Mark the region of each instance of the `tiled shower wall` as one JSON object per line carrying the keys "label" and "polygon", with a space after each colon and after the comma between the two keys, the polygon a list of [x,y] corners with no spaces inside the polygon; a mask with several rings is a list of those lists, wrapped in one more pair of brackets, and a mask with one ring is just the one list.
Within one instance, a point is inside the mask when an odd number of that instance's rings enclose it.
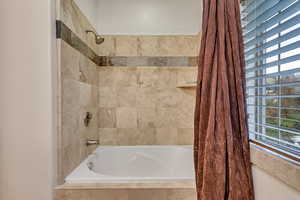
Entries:
{"label": "tiled shower wall", "polygon": [[[58,153],[58,182],[59,184],[63,183],[64,179],[89,153],[93,151],[95,147],[87,147],[85,143],[87,139],[98,139],[97,109],[98,99],[98,74],[97,70],[98,66],[85,56],[66,42],[58,38],[57,43],[59,51],[59,74],[60,82],[58,91],[60,91],[58,98],[60,104],[58,112],[59,112],[58,143],[59,148]],[[64,23],[83,41],[91,48],[96,50],[96,46],[92,37],[90,39],[85,33],[85,29],[93,29],[93,28],[85,17],[73,1],[74,0],[62,0],[60,3],[60,10],[59,19]],[[89,126],[85,128],[84,119],[87,112],[92,113],[92,119]],[[72,36],[70,40],[74,40]]]}
{"label": "tiled shower wall", "polygon": [[[161,60],[157,60],[157,66],[137,66],[133,62],[133,66],[127,65],[127,67],[122,66],[104,67],[99,67],[99,116],[98,121],[100,143],[103,145],[183,145],[192,144],[193,140],[193,119],[195,100],[195,90],[177,88],[178,85],[182,83],[196,80],[196,66],[180,66],[177,62],[175,66],[162,66]],[[99,54],[105,56],[119,56],[128,58],[133,57],[145,56],[174,57],[193,57],[198,56],[199,36],[184,36],[176,35],[174,36],[105,36],[105,43],[99,46]]]}
{"label": "tiled shower wall", "polygon": [[[189,81],[194,81],[196,77],[196,67],[189,64],[198,54],[199,37],[182,35],[158,36],[105,36],[105,43],[96,46],[93,36],[85,34],[86,30],[94,29],[75,3],[71,0],[58,0],[60,7],[58,18],[72,33],[71,35],[63,35],[64,39],[57,39],[59,54],[59,72],[60,82],[58,90],[60,92],[58,96],[60,104],[58,110],[59,114],[58,157],[58,183],[63,183],[64,178],[90,153],[94,150],[96,146],[87,148],[85,144],[87,139],[100,139],[101,145],[141,145],[192,144],[193,132],[193,118],[195,99],[194,89],[179,89],[176,85]],[[114,66],[100,66],[101,59],[96,56],[107,56],[122,64],[129,58],[135,58],[125,65],[119,66],[113,63]],[[87,112],[91,112],[93,117],[89,126],[85,128],[84,119]],[[151,60],[151,66],[144,65],[139,66],[134,62],[141,63],[140,58]],[[166,62],[164,57],[176,58],[170,61]]]}

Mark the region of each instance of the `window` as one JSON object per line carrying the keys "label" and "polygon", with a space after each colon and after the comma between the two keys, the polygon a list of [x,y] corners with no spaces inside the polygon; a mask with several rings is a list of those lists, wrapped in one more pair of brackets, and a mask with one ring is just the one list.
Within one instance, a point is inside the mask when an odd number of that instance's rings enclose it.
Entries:
{"label": "window", "polygon": [[300,0],[247,0],[242,2],[242,15],[243,33],[245,49],[246,75],[247,109],[248,113],[249,135],[251,139],[280,150],[299,158],[300,154]]}

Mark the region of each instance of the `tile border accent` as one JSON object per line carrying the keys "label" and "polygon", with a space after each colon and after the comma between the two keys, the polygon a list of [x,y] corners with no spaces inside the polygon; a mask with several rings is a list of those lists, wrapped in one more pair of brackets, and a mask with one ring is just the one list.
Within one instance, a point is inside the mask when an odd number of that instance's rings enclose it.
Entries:
{"label": "tile border accent", "polygon": [[171,66],[175,67],[180,66],[192,67],[197,66],[198,58],[199,57],[178,56],[125,56],[101,56],[101,61],[99,65],[100,66],[161,66],[159,67],[167,66]]}
{"label": "tile border accent", "polygon": [[173,66],[178,67],[176,66],[185,67],[193,67],[197,66],[198,60],[198,56],[100,56],[93,50],[83,41],[66,25],[62,21],[58,20],[56,22],[56,38],[63,40],[75,49],[88,58],[97,65],[102,67],[109,66],[136,66],[134,67],[143,66],[152,66],[169,67]]}
{"label": "tile border accent", "polygon": [[62,22],[63,21],[58,20],[56,22],[56,37],[57,39],[61,39],[63,40],[75,49],[88,58],[97,65],[99,65],[100,61],[100,57],[83,41],[69,28]]}

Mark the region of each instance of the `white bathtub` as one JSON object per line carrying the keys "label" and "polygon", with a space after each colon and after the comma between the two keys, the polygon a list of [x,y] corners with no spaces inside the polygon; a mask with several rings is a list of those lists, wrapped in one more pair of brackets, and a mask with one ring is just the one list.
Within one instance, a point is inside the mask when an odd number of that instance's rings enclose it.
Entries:
{"label": "white bathtub", "polygon": [[194,181],[193,153],[192,146],[105,146],[101,146],[96,149],[97,150],[85,160],[65,179],[67,183],[96,183],[109,182],[113,183],[132,182],[179,181]]}

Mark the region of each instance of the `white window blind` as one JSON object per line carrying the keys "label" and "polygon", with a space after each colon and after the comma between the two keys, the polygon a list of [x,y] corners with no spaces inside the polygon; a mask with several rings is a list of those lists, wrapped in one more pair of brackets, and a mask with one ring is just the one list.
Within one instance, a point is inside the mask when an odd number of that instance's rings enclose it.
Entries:
{"label": "white window blind", "polygon": [[242,17],[244,44],[245,50],[247,104],[249,131],[250,139],[258,141],[290,154],[297,157],[300,157],[300,0],[247,0],[242,2]]}

